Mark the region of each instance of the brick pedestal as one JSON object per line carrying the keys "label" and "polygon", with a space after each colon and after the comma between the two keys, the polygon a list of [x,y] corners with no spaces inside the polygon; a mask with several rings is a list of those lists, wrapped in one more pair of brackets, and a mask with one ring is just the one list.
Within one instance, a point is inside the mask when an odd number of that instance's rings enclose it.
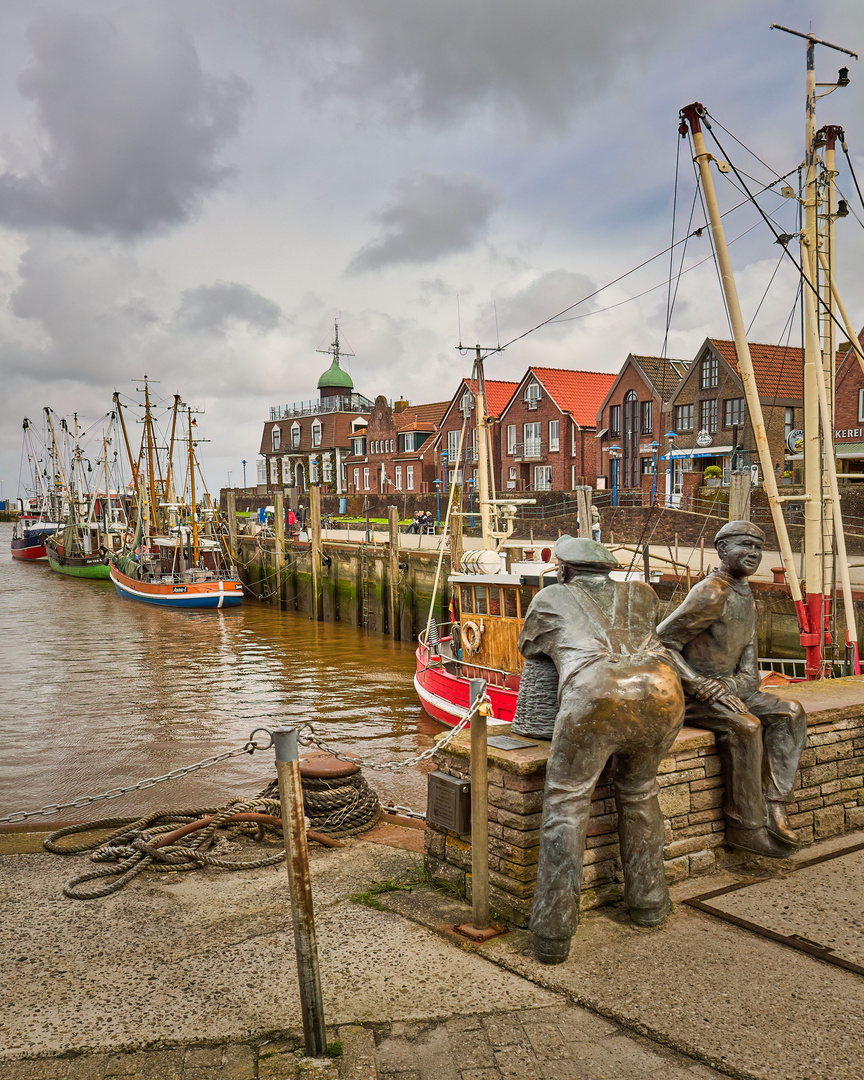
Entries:
{"label": "brick pedestal", "polygon": [[[790,816],[803,844],[864,826],[864,677],[771,688],[778,696],[798,700],[808,713],[808,735]],[[510,751],[488,748],[490,904],[507,920],[524,927],[530,915],[539,853],[539,830],[549,743],[541,741],[536,746]],[[660,801],[665,820],[666,842],[664,853],[667,878],[671,883],[742,862],[746,855],[726,846],[722,805],[724,794],[720,763],[711,732],[684,727],[659,771]],[[620,899],[622,891],[615,799],[607,769],[601,776],[594,793],[586,847],[581,905],[584,910]],[[470,897],[471,839],[428,825],[425,834],[425,861],[432,878],[455,884]],[[438,768],[457,777],[470,778],[470,736],[464,732],[436,755]],[[490,735],[500,729],[490,725]]]}

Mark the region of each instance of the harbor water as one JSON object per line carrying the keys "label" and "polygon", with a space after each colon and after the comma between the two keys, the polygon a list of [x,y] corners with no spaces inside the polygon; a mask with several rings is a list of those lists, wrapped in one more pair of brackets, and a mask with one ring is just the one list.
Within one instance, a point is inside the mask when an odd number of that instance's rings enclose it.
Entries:
{"label": "harbor water", "polygon": [[[244,744],[252,729],[313,722],[317,733],[340,749],[373,762],[405,761],[429,746],[443,729],[422,711],[413,687],[414,647],[343,624],[315,624],[305,615],[250,600],[231,610],[169,611],[119,598],[111,583],[70,578],[51,571],[47,562],[23,563],[10,558],[11,524],[0,522],[0,816],[135,783]],[[257,792],[275,773],[272,750],[238,757],[186,777],[117,799],[51,815],[53,820],[82,820],[129,815],[165,807],[216,806]],[[367,770],[364,775],[384,800],[423,810],[427,766],[394,771]]]}

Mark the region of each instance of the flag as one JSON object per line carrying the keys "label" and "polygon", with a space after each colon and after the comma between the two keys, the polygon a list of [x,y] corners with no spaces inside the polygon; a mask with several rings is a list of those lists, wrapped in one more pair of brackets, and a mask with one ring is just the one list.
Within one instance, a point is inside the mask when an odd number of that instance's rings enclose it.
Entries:
{"label": "flag", "polygon": [[197,427],[197,420],[194,418],[191,419],[191,424],[193,427]]}

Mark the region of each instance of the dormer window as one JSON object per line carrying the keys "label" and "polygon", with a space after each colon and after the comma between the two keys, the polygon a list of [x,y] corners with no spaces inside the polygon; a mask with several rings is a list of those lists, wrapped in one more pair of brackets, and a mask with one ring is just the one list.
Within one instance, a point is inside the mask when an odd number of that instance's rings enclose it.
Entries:
{"label": "dormer window", "polygon": [[291,430],[291,444],[293,449],[297,449],[300,447],[301,429],[299,423],[295,421],[292,425]]}
{"label": "dormer window", "polygon": [[526,404],[528,408],[536,408],[541,398],[541,389],[538,383],[532,381],[526,388],[524,398]]}
{"label": "dormer window", "polygon": [[271,429],[272,450],[276,452],[280,449],[281,443],[281,428],[277,425]]}
{"label": "dormer window", "polygon": [[319,420],[316,419],[312,425],[312,443],[313,447],[321,447],[322,431],[322,426]]}
{"label": "dormer window", "polygon": [[463,416],[466,416],[470,414],[474,407],[475,399],[473,394],[470,390],[466,390],[461,400],[460,407]]}

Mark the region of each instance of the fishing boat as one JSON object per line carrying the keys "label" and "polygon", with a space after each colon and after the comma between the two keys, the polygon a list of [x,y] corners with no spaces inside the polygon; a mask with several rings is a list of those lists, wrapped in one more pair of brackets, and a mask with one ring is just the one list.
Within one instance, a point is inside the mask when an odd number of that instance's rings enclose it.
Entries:
{"label": "fishing boat", "polygon": [[[67,473],[65,463],[66,455],[57,455],[57,469],[64,486],[66,515],[64,525],[46,540],[46,554],[52,570],[71,577],[102,580],[109,580],[108,553],[119,548],[121,536],[126,529],[122,501],[112,494],[112,480],[108,450],[111,440],[114,419],[113,414],[102,437],[102,457],[97,460],[97,470],[104,475],[104,492],[90,492],[81,441],[84,434],[78,427],[78,415],[74,413],[72,433],[65,426],[63,430],[73,441]],[[46,410],[52,436],[52,445],[58,445],[50,411]]]}
{"label": "fishing boat", "polygon": [[[816,87],[813,54],[815,44],[828,45],[809,34],[799,34],[807,40],[807,145],[800,266],[804,315],[804,497],[793,496],[805,506],[803,589],[783,512],[783,505],[794,497],[779,494],[742,313],[740,309],[710,167],[715,160],[721,173],[729,173],[730,166],[707,151],[702,128],[710,129],[705,108],[697,102],[681,110],[679,133],[690,139],[705,202],[764,487],[790,595],[797,618],[805,679],[821,679],[837,672],[861,674],[855,613],[846,551],[833,443],[833,366],[836,357],[835,324],[845,330],[858,361],[864,370],[864,351],[841,302],[834,277],[834,221],[837,216],[834,145],[843,139],[842,128],[815,128]],[[452,622],[437,625],[431,622],[444,548],[443,537],[428,624],[419,637],[414,684],[426,712],[441,723],[455,725],[466,716],[471,698],[470,679],[483,678],[497,720],[513,721],[523,663],[516,644],[528,605],[540,587],[554,580],[555,565],[547,561],[507,563],[500,541],[510,533],[494,527],[506,501],[491,498],[482,363],[478,346],[474,374],[480,505],[483,547],[480,564],[456,557],[450,577]],[[835,588],[843,601],[843,626],[834,627],[833,612]],[[590,536],[590,513],[579,510],[583,535]],[[444,533],[448,534],[454,483]],[[764,678],[775,664],[761,665]],[[736,171],[736,179],[746,191],[746,183]],[[784,246],[792,237],[779,237]],[[795,196],[790,187],[783,196]]]}
{"label": "fishing boat", "polygon": [[52,513],[57,500],[52,497],[53,485],[49,485],[46,465],[49,455],[43,440],[40,446],[35,445],[35,437],[30,419],[24,418],[23,423],[24,441],[22,457],[26,457],[31,473],[29,485],[30,498],[19,500],[20,512],[14,524],[11,545],[11,554],[13,558],[24,561],[38,561],[46,558],[45,540],[59,527],[59,522]]}
{"label": "fishing boat", "polygon": [[[173,480],[173,459],[178,417],[183,407],[179,397],[175,394],[167,460],[160,462],[148,379],[144,379],[145,404],[141,450],[136,459],[132,457],[122,411],[118,412],[136,483],[135,526],[126,535],[127,542],[121,551],[109,554],[109,574],[118,595],[128,599],[174,609],[231,607],[242,603],[243,586],[214,527],[214,514],[197,503],[196,488],[195,421],[190,407],[185,406],[188,435],[188,451],[185,464],[190,497],[189,504],[177,500]],[[119,398],[115,393],[115,402],[119,408]]]}

